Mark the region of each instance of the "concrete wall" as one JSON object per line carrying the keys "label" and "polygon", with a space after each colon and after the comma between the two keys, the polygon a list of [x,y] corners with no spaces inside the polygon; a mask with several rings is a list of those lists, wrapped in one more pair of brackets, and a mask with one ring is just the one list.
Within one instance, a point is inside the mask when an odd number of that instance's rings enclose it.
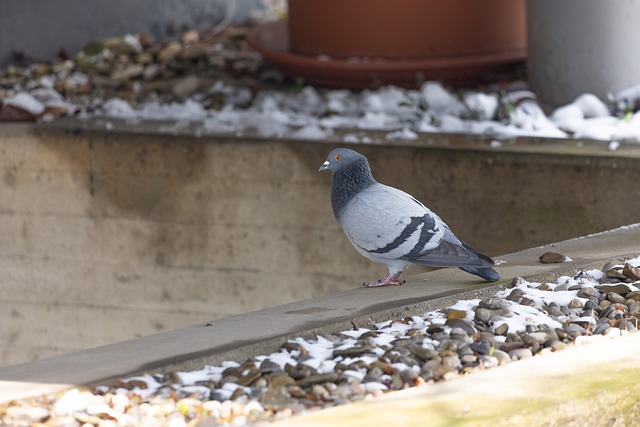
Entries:
{"label": "concrete wall", "polygon": [[[93,0],[89,2],[81,0],[5,0],[0,3],[0,67],[4,67],[13,62],[13,53],[15,49],[21,49],[34,55],[49,58],[55,57],[61,48],[70,54],[75,54],[88,42],[94,39],[131,33],[146,32],[156,38],[176,37],[185,29],[196,28],[200,29],[213,27],[224,19],[228,0]],[[236,0],[235,22],[245,21],[251,10],[259,6],[259,0]]]}
{"label": "concrete wall", "polygon": [[[385,269],[360,258],[339,230],[329,207],[330,175],[316,172],[334,143],[177,136],[55,129],[44,125],[4,125],[0,130],[0,364],[10,364],[140,336],[358,286],[385,273]],[[439,213],[457,234],[481,250],[494,255],[640,221],[640,201],[635,197],[640,179],[640,154],[636,148],[611,152],[603,145],[594,151],[585,146],[576,151],[574,142],[543,145],[515,143],[494,151],[477,138],[425,136],[415,144],[358,147],[370,159],[377,179],[409,191]],[[567,145],[578,154],[563,149]]]}

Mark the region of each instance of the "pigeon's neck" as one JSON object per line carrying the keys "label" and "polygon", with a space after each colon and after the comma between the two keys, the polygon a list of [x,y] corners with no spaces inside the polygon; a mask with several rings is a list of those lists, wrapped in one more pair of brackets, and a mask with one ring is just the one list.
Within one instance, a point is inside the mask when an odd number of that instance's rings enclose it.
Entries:
{"label": "pigeon's neck", "polygon": [[351,164],[336,171],[334,171],[332,179],[331,200],[332,207],[334,214],[337,218],[342,210],[349,202],[356,195],[361,191],[376,183],[371,173],[368,163],[366,159],[362,159],[356,161]]}

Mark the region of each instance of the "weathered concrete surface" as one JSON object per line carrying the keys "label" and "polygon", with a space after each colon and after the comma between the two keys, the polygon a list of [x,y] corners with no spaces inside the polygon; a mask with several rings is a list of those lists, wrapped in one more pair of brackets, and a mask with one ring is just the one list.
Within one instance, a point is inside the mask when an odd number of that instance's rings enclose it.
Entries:
{"label": "weathered concrete surface", "polygon": [[[141,338],[0,369],[0,402],[22,397],[36,395],[75,385],[87,384],[142,371],[199,368],[205,364],[215,364],[227,360],[242,360],[252,355],[274,352],[289,337],[339,331],[370,322],[421,314],[427,311],[448,306],[460,299],[481,298],[491,295],[514,276],[519,275],[541,281],[549,280],[560,274],[572,274],[582,267],[600,268],[607,260],[640,254],[640,225],[531,249],[499,257],[504,263],[497,267],[504,280],[494,286],[470,280],[470,276],[456,269],[443,269],[412,277],[403,286],[374,289],[359,288],[205,323]],[[538,256],[550,249],[570,256],[574,261],[566,264],[542,264],[538,262]]]}
{"label": "weathered concrete surface", "polygon": [[[114,342],[355,287],[384,274],[386,270],[360,257],[339,230],[329,207],[330,176],[316,171],[336,142],[268,141],[247,137],[195,137],[193,129],[184,128],[169,136],[163,124],[131,124],[111,122],[112,132],[104,132],[106,122],[70,120],[46,125],[1,125],[0,130],[0,267],[0,364],[17,363]],[[486,253],[495,255],[640,221],[640,200],[635,196],[640,178],[640,147],[625,144],[616,152],[607,151],[606,144],[573,141],[527,140],[506,141],[501,148],[491,148],[487,138],[424,134],[417,142],[384,143],[384,133],[367,134],[383,143],[356,147],[369,157],[378,180],[407,190],[436,210],[458,235]]]}
{"label": "weathered concrete surface", "polygon": [[640,334],[616,339],[601,338],[586,346],[580,346],[541,357],[537,357],[453,380],[391,393],[375,399],[340,406],[274,423],[272,427],[317,426],[354,427],[389,426],[420,427],[479,426],[571,426],[580,427],[603,426],[636,426],[640,417],[640,384],[637,380],[640,373]]}

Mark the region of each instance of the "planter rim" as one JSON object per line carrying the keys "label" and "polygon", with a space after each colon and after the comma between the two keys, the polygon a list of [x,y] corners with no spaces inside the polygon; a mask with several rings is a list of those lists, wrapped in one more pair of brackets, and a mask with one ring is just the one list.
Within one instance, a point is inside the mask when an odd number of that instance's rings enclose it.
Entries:
{"label": "planter rim", "polygon": [[315,56],[298,54],[290,51],[288,27],[286,20],[263,23],[253,28],[248,37],[248,41],[251,47],[263,55],[263,57],[291,77],[301,77],[310,83],[341,87],[364,88],[371,87],[373,83],[394,84],[407,87],[415,87],[419,77],[428,80],[442,80],[450,84],[469,84],[486,78],[487,74],[505,72],[523,63],[526,58],[526,48],[500,52],[460,56],[407,59],[365,58],[333,58],[326,56]]}

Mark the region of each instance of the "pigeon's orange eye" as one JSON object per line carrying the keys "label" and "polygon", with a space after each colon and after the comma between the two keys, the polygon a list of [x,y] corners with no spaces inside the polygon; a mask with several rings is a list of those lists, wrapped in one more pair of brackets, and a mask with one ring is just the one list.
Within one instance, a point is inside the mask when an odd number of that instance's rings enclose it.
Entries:
{"label": "pigeon's orange eye", "polygon": [[340,155],[335,155],[335,160],[337,161],[341,160],[342,156]]}

